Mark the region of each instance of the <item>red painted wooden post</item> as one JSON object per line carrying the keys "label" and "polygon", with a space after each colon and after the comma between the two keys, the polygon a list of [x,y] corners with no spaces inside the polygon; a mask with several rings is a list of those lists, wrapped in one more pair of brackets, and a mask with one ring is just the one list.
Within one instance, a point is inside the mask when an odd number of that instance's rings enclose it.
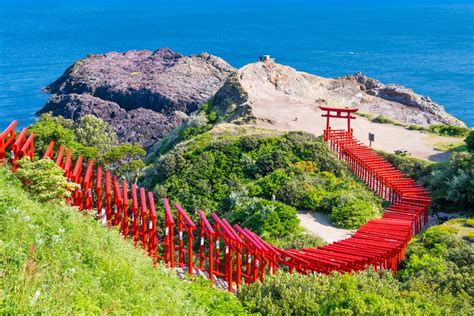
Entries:
{"label": "red painted wooden post", "polygon": [[157,240],[156,223],[157,217],[156,213],[155,204],[152,192],[148,192],[148,199],[150,210],[149,216],[148,237],[148,251],[149,255],[153,258],[155,263],[157,262]]}
{"label": "red painted wooden post", "polygon": [[140,224],[140,234],[142,246],[145,250],[147,246],[147,233],[146,235],[147,229],[147,221],[146,217],[147,211],[147,206],[145,190],[144,188],[140,188],[140,204],[141,208],[140,219],[141,223]]}
{"label": "red painted wooden post", "polygon": [[[98,165],[97,169],[96,182],[96,195],[97,211],[96,215],[101,221],[103,216],[105,216],[105,209],[103,209],[102,192],[102,180],[103,174],[102,167]],[[106,225],[106,220],[102,223]]]}
{"label": "red painted wooden post", "polygon": [[181,268],[184,264],[183,245],[183,222],[182,215],[179,211],[177,215],[178,225],[178,263]]}
{"label": "red painted wooden post", "polygon": [[111,194],[112,190],[111,179],[111,174],[109,170],[107,170],[105,174],[105,184],[106,196],[105,194],[106,200],[106,218],[107,224],[109,227],[112,223],[112,209]]}
{"label": "red painted wooden post", "polygon": [[122,227],[122,233],[125,238],[127,238],[129,234],[129,226],[128,205],[128,187],[127,183],[125,179],[123,179],[122,182],[122,194],[123,202],[122,200],[123,213],[121,229]]}
{"label": "red painted wooden post", "polygon": [[73,194],[72,204],[79,207],[79,210],[82,210],[83,205],[82,202],[82,194],[83,196],[82,187],[82,170],[83,156],[79,155],[75,165],[72,177],[73,182],[74,182],[80,185],[80,187],[75,190]]}
{"label": "red painted wooden post", "polygon": [[165,262],[169,264],[172,269],[175,265],[174,252],[175,254],[174,245],[174,229],[175,223],[171,211],[168,198],[164,198],[165,218]]}
{"label": "red painted wooden post", "polygon": [[93,196],[92,193],[92,188],[93,178],[92,180],[93,174],[93,160],[90,160],[88,163],[83,183],[83,188],[85,197],[84,202],[84,208],[89,210],[92,209]]}
{"label": "red painted wooden post", "polygon": [[67,152],[63,170],[65,171],[64,176],[70,181],[71,181],[72,173],[72,151],[70,148]]}
{"label": "red painted wooden post", "polygon": [[53,141],[51,141],[48,146],[47,149],[44,154],[43,159],[44,159],[48,158],[52,160],[54,156],[54,155],[53,151],[55,142]]}
{"label": "red painted wooden post", "polygon": [[[182,250],[183,238],[182,239],[183,233],[182,229],[185,228],[188,234],[188,247],[187,251],[188,255],[188,273],[192,276],[194,267],[193,262],[193,245],[194,237],[193,233],[196,228],[196,226],[179,204],[174,204],[178,212],[178,226],[181,222],[181,229],[179,229],[181,237],[180,240],[180,249],[182,254],[183,248]],[[184,264],[183,258],[182,260],[181,264]]]}
{"label": "red painted wooden post", "polygon": [[34,158],[34,133],[31,133],[25,142],[20,150],[19,155],[22,158],[28,156],[32,161]]}
{"label": "red painted wooden post", "polygon": [[14,141],[15,143],[15,127],[17,126],[17,122],[16,120],[12,122],[11,122],[9,126],[0,134],[0,164],[5,165],[6,160],[5,158],[7,149]]}
{"label": "red painted wooden post", "polygon": [[122,193],[119,186],[118,181],[116,176],[113,176],[113,186],[114,198],[113,215],[114,217],[113,222],[113,226],[117,226],[121,224],[122,201],[121,194]]}
{"label": "red painted wooden post", "polygon": [[207,236],[208,238],[208,268],[210,283],[211,288],[214,282],[214,262],[213,251],[214,237],[215,233],[205,215],[203,211],[199,210],[201,232],[200,249],[200,269],[203,270],[205,269],[204,263],[205,257],[204,241],[204,237]]}
{"label": "red painted wooden post", "polygon": [[132,217],[133,215],[132,222],[132,237],[136,245],[138,243],[139,237],[139,226],[138,203],[137,192],[137,188],[136,184],[132,184]]}
{"label": "red painted wooden post", "polygon": [[11,147],[11,154],[12,168],[14,172],[15,172],[18,167],[16,162],[19,158],[19,152],[21,148],[26,140],[26,135],[27,129],[25,128],[24,127]]}
{"label": "red painted wooden post", "polygon": [[56,165],[64,170],[63,158],[64,153],[64,149],[65,149],[63,145],[60,145],[56,159]]}
{"label": "red painted wooden post", "polygon": [[199,245],[199,268],[202,270],[204,270],[205,253],[204,247],[205,248],[204,244],[205,238],[205,230],[204,223],[202,217],[201,218],[199,223],[200,227],[199,238],[200,236]]}

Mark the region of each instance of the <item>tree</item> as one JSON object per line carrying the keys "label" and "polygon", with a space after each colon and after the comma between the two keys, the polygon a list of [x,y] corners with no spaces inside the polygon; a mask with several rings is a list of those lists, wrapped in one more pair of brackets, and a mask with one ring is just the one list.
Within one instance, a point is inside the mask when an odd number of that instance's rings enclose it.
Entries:
{"label": "tree", "polygon": [[[100,149],[93,141],[88,141],[83,136],[82,140],[85,142],[78,141],[77,130],[79,129],[82,134],[89,133],[89,140],[101,139],[95,135],[102,133],[93,130],[89,126],[99,125],[101,123],[92,124],[90,117],[87,121],[86,128],[78,127],[72,120],[66,119],[61,116],[54,117],[51,113],[45,113],[40,116],[40,118],[35,121],[35,123],[28,128],[28,133],[35,133],[35,149],[37,155],[42,155],[51,141],[55,141],[55,153],[61,144],[67,149],[71,149],[74,156],[82,155],[87,159],[96,159]],[[106,124],[103,120],[97,119],[98,120]],[[101,142],[96,143],[101,144]]]}
{"label": "tree", "polygon": [[471,131],[468,136],[467,136],[465,140],[467,149],[471,152],[474,152],[474,131]]}
{"label": "tree", "polygon": [[113,170],[120,176],[125,177],[127,181],[136,183],[141,172],[145,165],[142,160],[145,156],[146,152],[140,145],[136,144],[124,144],[116,147],[104,154],[103,159],[105,166]]}
{"label": "tree", "polygon": [[76,137],[73,127],[75,123],[71,120],[65,119],[61,116],[55,117],[50,113],[43,113],[28,129],[28,133],[35,133],[35,149],[41,152],[45,151],[51,140],[55,141],[56,151],[60,144],[68,148],[74,149],[77,146]]}
{"label": "tree", "polygon": [[63,175],[64,171],[55,164],[55,162],[49,159],[43,159],[35,161],[31,161],[29,157],[25,157],[18,161],[19,168],[15,174],[28,188],[28,190],[33,197],[40,202],[57,203],[64,203],[66,196],[70,196],[70,192],[76,188],[78,184],[68,182],[66,178]]}
{"label": "tree", "polygon": [[89,147],[94,147],[99,149],[99,155],[104,155],[108,151],[112,150],[114,146],[118,145],[118,140],[116,135],[112,127],[108,123],[101,119],[92,115],[86,115],[81,117],[78,125],[75,131],[76,133],[76,140],[83,145]]}

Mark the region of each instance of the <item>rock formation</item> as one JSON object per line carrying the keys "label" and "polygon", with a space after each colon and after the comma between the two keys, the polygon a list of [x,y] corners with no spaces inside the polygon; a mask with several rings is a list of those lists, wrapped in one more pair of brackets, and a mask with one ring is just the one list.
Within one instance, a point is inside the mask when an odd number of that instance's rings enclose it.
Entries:
{"label": "rock formation", "polygon": [[55,115],[76,119],[86,114],[93,114],[107,121],[113,125],[121,140],[125,142],[138,142],[148,147],[183,121],[187,115],[195,111],[212,96],[223,84],[227,78],[235,69],[221,59],[206,53],[202,53],[198,55],[184,56],[167,49],[160,49],[154,52],[144,50],[121,53],[113,52],[105,54],[90,55],[78,61],[68,68],[63,75],[45,89],[52,94],[46,105],[38,113],[51,112]]}
{"label": "rock formation", "polygon": [[179,125],[202,104],[212,97],[213,110],[230,122],[255,120],[271,124],[279,128],[300,116],[313,121],[320,117],[318,105],[324,105],[359,108],[361,112],[385,116],[406,124],[415,124],[425,126],[432,124],[445,124],[463,126],[465,124],[444,111],[443,107],[424,96],[419,95],[406,88],[394,84],[385,85],[360,73],[336,78],[325,78],[298,71],[290,67],[278,64],[270,60],[249,64],[237,70],[220,58],[204,53],[198,55],[184,56],[167,49],[160,49],[154,52],[146,50],[90,55],[69,67],[62,76],[45,89],[52,94],[47,104],[38,113],[49,112],[76,120],[85,114],[93,114],[112,124],[123,142],[138,142],[148,147],[168,134],[171,130]]}
{"label": "rock formation", "polygon": [[232,121],[238,116],[243,114],[250,118],[272,123],[287,120],[298,107],[306,106],[316,110],[319,105],[359,108],[361,112],[369,113],[373,115],[382,115],[408,125],[413,124],[424,126],[432,124],[443,124],[465,126],[463,122],[450,115],[440,106],[427,97],[416,94],[411,90],[398,85],[385,85],[360,73],[336,78],[325,78],[298,71],[290,67],[274,63],[273,61],[266,61],[249,64],[239,69],[235,75],[231,76],[221,89],[217,92],[214,101],[214,106],[220,114]]}

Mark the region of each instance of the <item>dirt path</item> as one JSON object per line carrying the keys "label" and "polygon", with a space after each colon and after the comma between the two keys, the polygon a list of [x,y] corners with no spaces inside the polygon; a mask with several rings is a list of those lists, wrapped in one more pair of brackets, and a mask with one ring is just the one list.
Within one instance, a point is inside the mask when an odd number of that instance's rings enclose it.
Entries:
{"label": "dirt path", "polygon": [[297,216],[300,220],[300,225],[305,229],[311,234],[321,237],[325,241],[329,243],[341,240],[350,237],[352,231],[350,230],[335,227],[330,223],[328,215],[323,213],[315,212],[299,211]]}
{"label": "dirt path", "polygon": [[[352,123],[352,127],[354,131],[355,137],[368,145],[368,132],[375,134],[375,141],[371,147],[392,153],[396,150],[405,150],[413,156],[433,161],[440,161],[444,160],[449,156],[444,152],[436,150],[435,147],[441,143],[462,143],[462,138],[444,137],[407,129],[403,127],[389,124],[384,124],[374,123],[363,117],[357,117]],[[261,127],[292,131],[299,130],[321,135],[326,123],[325,118],[321,117],[322,112],[315,103],[275,102],[266,102],[263,100],[258,100],[258,106],[254,106],[254,110],[257,117],[267,118],[267,121],[257,120],[256,126]],[[345,127],[346,121],[333,119],[331,122],[331,126],[336,129]]]}

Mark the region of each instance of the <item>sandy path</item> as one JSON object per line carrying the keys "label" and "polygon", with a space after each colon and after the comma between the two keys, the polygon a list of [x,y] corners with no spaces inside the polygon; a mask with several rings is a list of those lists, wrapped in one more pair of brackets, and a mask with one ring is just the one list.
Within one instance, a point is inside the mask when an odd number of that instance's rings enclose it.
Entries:
{"label": "sandy path", "polygon": [[[384,124],[372,123],[367,119],[362,117],[358,117],[351,122],[355,137],[362,141],[368,145],[368,132],[375,134],[375,142],[372,144],[374,149],[378,149],[392,153],[396,150],[405,150],[413,156],[434,161],[446,160],[447,154],[434,149],[435,145],[441,143],[446,143],[463,142],[460,138],[438,136],[417,131],[408,130],[402,127],[389,124]],[[322,112],[315,103],[302,103],[290,102],[292,103],[259,100],[257,105],[253,106],[256,117],[265,118],[272,121],[272,123],[260,120],[258,120],[256,125],[260,127],[270,128],[284,130],[300,130],[316,134],[321,135],[326,123],[325,118],[321,117]],[[345,128],[346,120],[331,119],[331,126],[334,128]]]}
{"label": "sandy path", "polygon": [[297,216],[300,220],[300,225],[310,233],[318,236],[322,238],[326,242],[330,243],[344,239],[350,237],[352,232],[351,230],[344,229],[335,227],[330,223],[328,215],[323,213],[315,212],[300,211]]}

